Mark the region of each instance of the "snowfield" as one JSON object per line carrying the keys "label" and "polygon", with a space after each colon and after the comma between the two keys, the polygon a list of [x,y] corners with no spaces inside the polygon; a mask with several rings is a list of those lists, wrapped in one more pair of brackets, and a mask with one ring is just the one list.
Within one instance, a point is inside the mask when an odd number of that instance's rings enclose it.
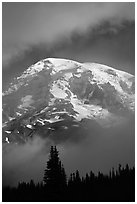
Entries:
{"label": "snowfield", "polygon": [[[52,124],[59,122],[61,124],[66,120],[81,122],[83,119],[94,120],[101,126],[105,128],[119,125],[121,121],[124,121],[126,113],[134,114],[135,102],[135,95],[134,91],[135,87],[135,77],[130,74],[105,65],[94,63],[80,63],[72,60],[55,58],[48,58],[42,60],[31,66],[19,76],[13,80],[8,89],[3,94],[3,127],[5,134],[9,135],[16,132],[20,133],[22,128],[28,128],[25,134],[30,134],[29,130],[33,131],[40,126],[44,127],[48,130],[56,131],[55,129],[47,125]],[[69,130],[65,124],[61,126],[64,131]],[[6,135],[5,137],[5,142],[10,143]],[[74,124],[74,127],[79,127],[79,124]]]}

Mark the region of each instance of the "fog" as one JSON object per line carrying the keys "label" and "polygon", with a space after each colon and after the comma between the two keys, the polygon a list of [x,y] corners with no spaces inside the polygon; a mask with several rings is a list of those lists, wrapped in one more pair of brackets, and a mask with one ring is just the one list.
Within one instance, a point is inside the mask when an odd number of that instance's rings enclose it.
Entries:
{"label": "fog", "polygon": [[94,136],[94,132],[92,132],[92,128],[90,128],[90,124],[89,123],[88,135],[85,139],[84,141],[79,144],[76,145],[72,144],[66,145],[65,143],[64,150],[61,150],[61,157],[65,166],[68,171],[68,172],[75,171],[77,168],[83,176],[84,174],[85,176],[85,172],[89,172],[91,170],[96,173],[99,171],[101,171],[105,173],[108,173],[111,168],[113,167],[117,168],[119,163],[123,165],[127,163],[131,166],[134,166],[135,149],[134,145],[135,145],[134,119],[130,118],[122,125],[111,128],[101,129],[97,131],[95,135]]}
{"label": "fog", "polygon": [[127,163],[132,167],[134,164],[134,156],[135,152],[134,142],[135,144],[134,131],[135,126],[134,123],[134,116],[129,116],[124,124],[111,128],[102,128],[99,126],[91,125],[92,121],[88,121],[83,125],[84,129],[82,133],[79,127],[76,132],[71,133],[67,136],[67,140],[62,137],[58,139],[58,137],[50,139],[50,138],[45,137],[40,138],[38,135],[34,137],[32,141],[28,141],[27,143],[23,145],[11,144],[7,145],[3,145],[3,185],[10,185],[15,186],[18,182],[22,181],[29,182],[32,178],[36,183],[42,181],[43,177],[44,171],[49,154],[50,146],[56,144],[59,151],[59,155],[67,173],[67,177],[72,172],[78,169],[81,175],[85,175],[85,173],[91,170],[95,173],[101,171],[104,173],[108,173],[111,168],[113,167],[117,168],[119,163],[123,165]]}
{"label": "fog", "polygon": [[36,182],[40,181],[42,179],[42,175],[43,171],[46,166],[47,155],[49,152],[49,148],[51,144],[51,142],[42,139],[38,136],[35,136],[33,140],[29,141],[25,144],[15,144],[3,145],[3,185],[16,185],[20,181],[30,181],[30,179],[32,179]]}

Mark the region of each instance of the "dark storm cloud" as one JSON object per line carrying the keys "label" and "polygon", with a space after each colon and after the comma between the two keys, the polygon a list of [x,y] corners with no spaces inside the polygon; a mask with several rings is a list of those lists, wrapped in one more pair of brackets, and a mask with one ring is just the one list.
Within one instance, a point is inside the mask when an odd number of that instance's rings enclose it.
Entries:
{"label": "dark storm cloud", "polygon": [[36,45],[32,45],[15,58],[12,59],[8,65],[3,66],[3,78],[3,90],[6,86],[7,82],[15,76],[20,75],[22,71],[23,71],[29,66],[44,58],[51,57],[56,57],[72,59],[81,62],[94,62],[106,64],[115,68],[122,70],[127,71],[132,74],[134,74],[135,64],[134,55],[135,57],[135,51],[134,47],[135,43],[135,27],[134,22],[125,21],[119,25],[112,25],[107,21],[93,28],[89,27],[85,33],[81,33],[77,31],[73,32],[69,37],[69,40],[65,38],[58,39],[57,43],[52,44],[44,43],[39,43]]}
{"label": "dark storm cloud", "polygon": [[52,2],[46,2],[44,3],[3,3],[3,64],[8,63],[8,60],[12,58],[12,56],[16,55],[23,50],[28,48],[30,45],[37,44],[42,42],[46,42],[51,43],[55,42],[57,38],[64,36],[69,39],[71,33],[76,30],[79,32],[85,32],[89,26],[93,27],[107,20],[113,24],[120,24],[123,20],[127,20],[131,21],[134,20],[134,3],[127,2],[123,3],[118,2],[116,3],[83,3],[65,2],[67,3],[59,2],[58,3]]}

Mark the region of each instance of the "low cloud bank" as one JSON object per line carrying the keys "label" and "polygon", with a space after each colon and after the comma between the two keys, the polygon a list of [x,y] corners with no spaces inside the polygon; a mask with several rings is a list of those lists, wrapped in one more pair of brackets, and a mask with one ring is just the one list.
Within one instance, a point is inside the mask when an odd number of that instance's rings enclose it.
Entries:
{"label": "low cloud bank", "polygon": [[107,174],[112,167],[117,167],[120,162],[124,166],[127,162],[131,167],[135,165],[135,124],[134,117],[129,116],[126,121],[126,122],[115,127],[107,128],[99,128],[91,123],[91,120],[85,123],[83,131],[79,128],[79,131],[75,132],[70,132],[67,136],[71,138],[66,140],[66,136],[67,135],[62,136],[56,135],[56,137],[48,138],[40,138],[39,136],[35,136],[33,140],[26,143],[27,144],[21,145],[12,144],[10,145],[3,145],[3,185],[8,185],[13,186],[17,185],[19,181],[23,181],[28,182],[32,179],[36,182],[41,182],[43,178],[44,172],[48,158],[49,154],[50,146],[56,144],[58,149],[61,160],[64,165],[67,175],[68,175],[78,169],[81,175],[85,175],[85,173],[91,170],[96,173],[100,171]]}
{"label": "low cloud bank", "polygon": [[30,179],[34,179],[35,182],[42,180],[43,175],[42,175],[44,167],[45,169],[46,167],[46,163],[48,156],[50,146],[52,143],[46,139],[47,140],[44,140],[37,136],[38,137],[34,136],[36,137],[31,141],[26,142],[28,143],[22,145],[14,144],[4,145],[3,143],[3,177],[2,175],[3,181],[3,185],[12,185],[10,186],[18,185],[16,184],[20,181],[30,182]]}

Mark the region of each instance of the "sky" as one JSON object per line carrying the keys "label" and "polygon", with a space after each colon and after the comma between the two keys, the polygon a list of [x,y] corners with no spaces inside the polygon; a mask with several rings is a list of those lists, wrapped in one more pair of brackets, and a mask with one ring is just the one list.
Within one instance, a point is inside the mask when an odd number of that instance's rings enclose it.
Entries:
{"label": "sky", "polygon": [[[16,3],[4,2],[2,5],[2,62],[3,90],[7,89],[8,86],[15,76],[18,76],[31,65],[44,58],[50,57],[54,57],[72,59],[81,62],[95,62],[105,64],[130,73],[135,75],[135,4],[130,2],[103,3],[83,2],[79,3],[69,2],[61,2],[57,3],[53,2],[37,3]],[[106,130],[98,129],[94,130],[89,128],[88,132],[84,136],[84,140],[80,139],[66,143],[63,140],[62,145],[58,140],[58,146],[63,163],[68,173],[80,168],[80,173],[83,174],[91,170],[95,172],[101,170],[106,173],[112,166],[117,167],[118,163],[125,164],[127,161],[131,166],[134,165],[134,119],[128,118],[125,124],[121,127]],[[19,146],[9,145],[8,149],[3,148],[3,184],[15,185],[20,179],[28,181],[32,178],[36,181],[42,179],[44,169],[46,165],[47,153],[51,145],[51,141],[44,140],[36,137],[32,142]],[[79,131],[78,136],[82,135]],[[93,133],[91,138],[91,132]]]}
{"label": "sky", "polygon": [[109,3],[97,2],[96,3],[90,2],[85,3],[83,2],[50,2],[38,3],[34,2],[32,3],[4,2],[2,5],[2,43],[3,79],[3,89],[6,89],[9,83],[15,76],[19,75],[29,66],[44,58],[51,57],[67,58],[82,62],[96,62],[106,64],[115,68],[127,71],[133,75],[135,72],[134,54],[135,52],[134,46],[135,42],[135,27],[134,22],[135,12],[134,3],[124,2]]}

